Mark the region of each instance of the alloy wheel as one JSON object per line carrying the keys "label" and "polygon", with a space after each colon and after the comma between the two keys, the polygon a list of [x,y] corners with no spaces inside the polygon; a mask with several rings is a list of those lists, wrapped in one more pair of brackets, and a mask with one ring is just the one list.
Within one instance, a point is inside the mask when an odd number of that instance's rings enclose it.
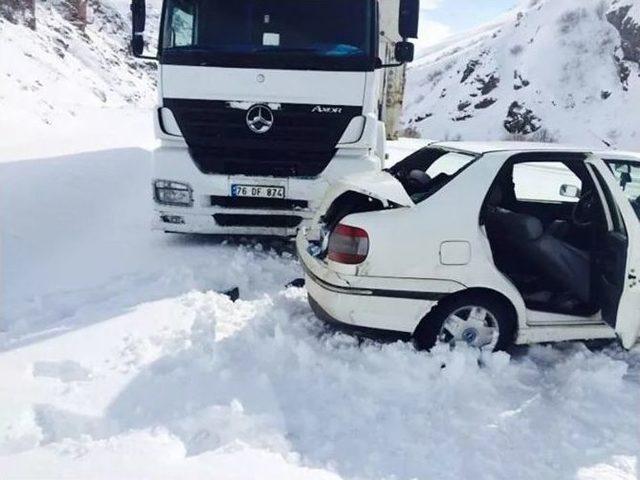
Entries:
{"label": "alloy wheel", "polygon": [[500,333],[497,320],[493,313],[483,307],[477,306],[464,306],[451,313],[445,320],[437,339],[441,343],[446,343],[454,346],[459,343],[468,345],[482,350],[493,351],[498,343]]}

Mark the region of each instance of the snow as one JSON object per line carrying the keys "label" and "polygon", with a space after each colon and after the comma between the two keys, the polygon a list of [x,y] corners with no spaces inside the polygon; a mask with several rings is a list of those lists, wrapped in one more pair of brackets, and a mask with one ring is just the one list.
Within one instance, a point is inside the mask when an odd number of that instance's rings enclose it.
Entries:
{"label": "snow", "polygon": [[[52,32],[31,33],[1,21],[0,57],[12,59],[11,69],[0,63],[2,131],[11,133],[0,138],[0,284],[0,478],[5,479],[219,478],[223,479],[284,478],[307,480],[374,479],[634,479],[638,477],[640,377],[640,349],[626,352],[616,345],[590,349],[579,343],[516,349],[511,356],[503,353],[482,356],[471,350],[416,352],[409,343],[379,344],[328,331],[311,313],[304,290],[284,286],[302,273],[289,244],[240,242],[150,232],[150,150],[154,145],[147,97],[134,106],[124,97],[138,87],[110,82],[106,103],[89,93],[99,81],[95,69],[80,78],[69,71],[77,60],[58,61],[37,43]],[[393,143],[390,161],[396,161],[423,144],[416,139]],[[218,292],[239,286],[242,297],[235,303]],[[20,88],[16,78],[42,81],[41,89]],[[154,79],[130,74],[151,90]],[[106,55],[121,47],[101,43]],[[32,77],[7,77],[13,70]],[[8,37],[16,48],[4,48]],[[31,50],[34,58],[19,53]]]}
{"label": "snow", "polygon": [[[117,118],[131,127],[142,125],[138,120],[131,122],[131,102],[135,101],[142,107],[150,107],[155,99],[155,72],[151,66],[132,59],[127,52],[128,22],[105,4],[98,10],[93,2],[92,22],[83,33],[64,20],[58,0],[38,4],[37,15],[38,20],[37,31],[32,32],[22,26],[11,24],[0,17],[0,56],[2,63],[0,74],[0,103],[7,114],[0,116],[0,132],[11,132],[0,136],[0,162],[17,157],[54,155],[47,146],[68,143],[74,145],[78,151],[126,145],[137,133],[131,128],[115,129],[111,126]],[[151,7],[149,27],[151,32],[158,30],[153,21],[158,13]],[[113,113],[116,108],[128,108],[127,114]],[[151,132],[152,125],[150,120],[143,130]],[[66,142],[60,142],[56,135],[64,134]],[[89,114],[92,124],[86,123]]]}
{"label": "snow", "polygon": [[[608,144],[617,148],[640,149],[640,131],[632,118],[640,106],[640,64],[622,59],[620,32],[607,20],[607,13],[621,6],[634,5],[626,17],[640,25],[637,0],[538,0],[523,2],[509,14],[472,32],[466,32],[431,48],[410,67],[408,75],[408,96],[404,116],[405,127],[413,134],[427,138],[473,140],[500,140],[512,138],[563,142],[601,148]],[[518,106],[514,111],[518,117],[528,110],[535,120],[526,123],[526,127],[516,125],[504,126],[515,101]],[[628,70],[628,77],[623,81],[621,72]]]}
{"label": "snow", "polygon": [[[331,479],[344,478],[410,478],[636,479],[640,421],[635,413],[640,397],[640,351],[624,352],[616,345],[592,352],[580,343],[520,350],[511,357],[500,353],[479,359],[474,351],[417,352],[408,344],[381,345],[327,332],[312,315],[303,290],[283,286],[301,273],[289,250],[154,233],[149,230],[149,152],[140,146],[75,153],[79,148],[66,142],[51,146],[59,156],[8,161],[0,165],[2,184],[2,208],[4,337],[0,363],[0,466],[4,478],[203,478],[255,478],[256,471],[266,478]],[[404,141],[393,147],[394,159],[416,147],[416,141]],[[239,285],[242,299],[235,303],[217,292]],[[118,108],[109,114],[130,116]]]}

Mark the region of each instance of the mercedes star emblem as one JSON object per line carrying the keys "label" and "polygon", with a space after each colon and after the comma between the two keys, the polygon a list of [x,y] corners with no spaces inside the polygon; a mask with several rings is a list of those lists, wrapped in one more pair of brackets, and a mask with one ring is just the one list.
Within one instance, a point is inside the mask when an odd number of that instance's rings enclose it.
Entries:
{"label": "mercedes star emblem", "polygon": [[255,105],[247,111],[246,119],[246,123],[250,130],[258,134],[263,134],[269,131],[272,127],[274,123],[274,116],[272,111],[267,105]]}

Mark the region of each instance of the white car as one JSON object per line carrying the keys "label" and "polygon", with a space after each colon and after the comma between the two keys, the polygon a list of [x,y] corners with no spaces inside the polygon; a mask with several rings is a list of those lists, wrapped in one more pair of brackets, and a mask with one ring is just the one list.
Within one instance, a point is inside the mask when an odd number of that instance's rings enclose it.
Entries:
{"label": "white car", "polygon": [[413,339],[419,347],[428,348],[439,342],[462,343],[493,351],[519,344],[619,337],[626,349],[637,341],[640,328],[640,154],[601,152],[545,144],[515,143],[431,143],[386,171],[349,176],[331,188],[312,226],[301,230],[297,238],[298,253],[304,267],[309,302],[319,318],[362,333]]}

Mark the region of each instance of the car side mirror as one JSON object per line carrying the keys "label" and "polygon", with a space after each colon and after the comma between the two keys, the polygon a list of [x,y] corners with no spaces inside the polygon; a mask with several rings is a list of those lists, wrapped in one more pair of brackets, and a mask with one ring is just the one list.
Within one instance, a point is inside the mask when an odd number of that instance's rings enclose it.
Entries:
{"label": "car side mirror", "polygon": [[143,36],[146,24],[146,5],[145,0],[132,0],[131,6],[132,18],[132,30],[131,49],[134,56],[141,57],[144,49],[144,36]]}
{"label": "car side mirror", "polygon": [[413,61],[415,54],[415,47],[413,43],[405,41],[401,41],[396,43],[395,48],[395,56],[396,60],[400,63],[408,63]]}
{"label": "car side mirror", "polygon": [[559,195],[563,197],[577,199],[575,198],[580,198],[581,194],[581,189],[576,186],[572,185],[565,184],[560,187]]}
{"label": "car side mirror", "polygon": [[620,178],[619,183],[622,189],[624,190],[628,184],[633,182],[631,165],[624,163],[620,163],[615,166],[615,171],[620,174]]}
{"label": "car side mirror", "polygon": [[633,179],[630,172],[622,172],[620,178],[620,185],[623,190],[625,190],[628,184],[633,182]]}
{"label": "car side mirror", "polygon": [[420,0],[400,0],[399,19],[399,23],[398,27],[400,36],[404,39],[411,38],[418,38],[418,37],[420,6]]}

